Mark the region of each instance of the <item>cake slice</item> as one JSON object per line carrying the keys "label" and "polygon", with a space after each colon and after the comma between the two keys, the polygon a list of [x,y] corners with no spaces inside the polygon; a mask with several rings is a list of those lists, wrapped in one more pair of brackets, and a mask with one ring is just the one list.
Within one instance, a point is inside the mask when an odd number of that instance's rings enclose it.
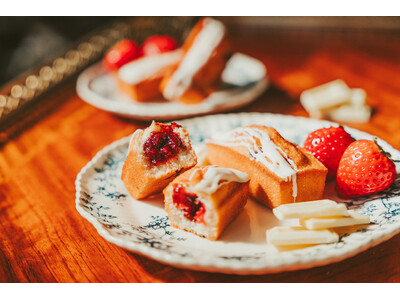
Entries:
{"label": "cake slice", "polygon": [[219,21],[208,17],[200,20],[190,33],[184,43],[183,47],[184,55],[178,66],[168,73],[162,81],[160,87],[163,94],[166,99],[172,101],[177,101],[189,104],[201,102],[205,98],[219,86],[221,82],[221,76],[227,62],[232,54],[230,46],[228,41],[226,27]]}
{"label": "cake slice", "polygon": [[183,52],[181,48],[173,51],[163,53],[139,58],[123,66],[118,70],[117,77],[120,90],[126,94],[135,101],[144,102],[159,100],[164,99],[159,89],[159,86],[164,75],[166,75],[168,71],[175,67],[181,59]]}
{"label": "cake slice", "polygon": [[129,146],[128,154],[122,170],[122,179],[131,196],[137,199],[141,199],[160,192],[180,173],[196,165],[197,159],[190,142],[188,131],[176,123],[166,124],[154,122],[149,127],[143,130],[136,130],[132,137]]}
{"label": "cake slice", "polygon": [[252,197],[271,208],[275,208],[282,204],[320,199],[323,193],[327,171],[326,167],[321,163],[306,150],[284,139],[275,129],[263,126],[250,126],[237,128],[229,132],[218,135],[207,141],[207,155],[209,162],[223,167],[232,168],[245,172],[250,175],[250,192]]}
{"label": "cake slice", "polygon": [[233,169],[223,168],[215,166],[197,166],[181,174],[164,189],[165,203],[165,207],[172,226],[187,231],[191,232],[211,240],[217,240],[226,227],[240,212],[246,204],[249,194],[248,186],[249,176],[245,173]]}

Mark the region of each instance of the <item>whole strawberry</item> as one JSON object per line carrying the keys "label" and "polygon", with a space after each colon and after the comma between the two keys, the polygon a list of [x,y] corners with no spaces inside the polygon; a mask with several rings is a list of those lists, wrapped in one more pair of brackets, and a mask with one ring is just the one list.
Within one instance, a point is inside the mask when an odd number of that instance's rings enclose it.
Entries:
{"label": "whole strawberry", "polygon": [[140,50],[143,54],[145,56],[155,55],[174,50],[177,48],[177,44],[175,40],[171,37],[166,35],[153,35],[155,36],[151,36],[144,41],[140,49]]}
{"label": "whole strawberry", "polygon": [[344,153],[340,161],[337,174],[337,187],[340,195],[344,197],[353,197],[371,194],[385,189],[392,184],[396,176],[396,170],[394,162],[390,158],[390,154],[383,151],[376,141],[366,140],[357,140],[348,147]]}
{"label": "whole strawberry", "polygon": [[315,131],[309,134],[304,144],[304,148],[311,152],[313,156],[317,158],[321,163],[323,163],[328,170],[328,176],[332,177],[336,175],[337,169],[341,158],[343,154],[346,149],[354,140],[344,129],[345,128],[341,127],[336,127],[322,128]]}
{"label": "whole strawberry", "polygon": [[135,42],[131,40],[127,39],[123,39],[114,45],[105,55],[103,59],[103,64],[105,68],[109,71],[116,71],[125,64],[135,59],[139,56],[139,49]]}

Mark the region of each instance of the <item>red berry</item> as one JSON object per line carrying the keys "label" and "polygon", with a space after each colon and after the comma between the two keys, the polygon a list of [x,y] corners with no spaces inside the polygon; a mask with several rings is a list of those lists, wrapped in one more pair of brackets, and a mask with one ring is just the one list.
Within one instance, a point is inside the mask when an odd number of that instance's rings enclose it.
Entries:
{"label": "red berry", "polygon": [[336,175],[337,169],[341,158],[343,154],[346,149],[354,140],[344,129],[343,127],[332,127],[328,128],[322,128],[315,131],[309,134],[304,144],[304,148],[311,152],[313,156],[323,163],[328,170],[328,176],[332,176]]}
{"label": "red berry", "polygon": [[384,152],[375,141],[367,140],[357,140],[348,147],[344,153],[340,161],[337,174],[337,187],[341,196],[346,197],[352,197],[368,195],[385,189],[392,184],[396,176],[396,170],[394,162],[390,159],[390,155]]}
{"label": "red berry", "polygon": [[118,70],[122,66],[127,63],[133,60],[139,56],[139,51],[138,47],[134,41],[127,39],[125,39],[120,41],[111,48],[105,55],[103,59],[103,64],[107,70],[111,71]]}
{"label": "red berry", "polygon": [[160,131],[152,132],[150,136],[146,141],[143,146],[144,155],[152,165],[158,166],[160,164],[164,163],[170,159],[176,156],[180,150],[185,148],[185,146],[180,138],[178,134],[173,131],[176,128],[181,126],[173,122],[171,125],[159,124],[160,128]]}
{"label": "red berry", "polygon": [[170,51],[174,50],[178,47],[175,41],[172,37],[163,35],[155,35],[150,37],[145,40],[141,47],[141,52],[142,52],[144,56],[159,54]]}
{"label": "red berry", "polygon": [[188,193],[185,188],[185,187],[181,185],[174,186],[173,202],[177,208],[183,211],[183,215],[188,219],[195,222],[200,223],[204,221],[205,208],[203,203],[199,200],[197,195],[192,193]]}

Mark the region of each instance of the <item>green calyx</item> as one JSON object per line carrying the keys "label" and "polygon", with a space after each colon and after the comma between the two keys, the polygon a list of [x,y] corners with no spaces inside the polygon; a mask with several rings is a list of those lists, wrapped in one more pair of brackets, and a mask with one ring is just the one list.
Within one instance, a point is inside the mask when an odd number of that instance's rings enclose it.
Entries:
{"label": "green calyx", "polygon": [[394,162],[399,163],[400,161],[400,160],[396,160],[392,159],[391,154],[388,152],[387,152],[378,144],[377,139],[378,138],[374,137],[374,142],[377,146],[379,150],[380,153],[384,155],[389,159]]}

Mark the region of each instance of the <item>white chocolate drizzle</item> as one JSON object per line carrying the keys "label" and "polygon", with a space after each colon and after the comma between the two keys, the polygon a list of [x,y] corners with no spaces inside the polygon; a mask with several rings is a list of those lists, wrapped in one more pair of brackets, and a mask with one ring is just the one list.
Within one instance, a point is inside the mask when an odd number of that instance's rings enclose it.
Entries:
{"label": "white chocolate drizzle", "polygon": [[206,63],[216,47],[218,46],[225,33],[225,27],[221,22],[211,18],[207,18],[203,20],[204,26],[195,38],[191,48],[184,56],[178,68],[174,73],[168,82],[163,92],[163,94],[166,99],[173,100],[180,97],[184,94],[191,84],[194,76]]}
{"label": "white chocolate drizzle", "polygon": [[291,181],[293,185],[292,195],[295,203],[297,195],[297,167],[293,160],[289,158],[285,152],[273,142],[267,132],[257,128],[245,127],[240,127],[226,133],[215,136],[207,142],[210,143],[230,147],[235,147],[239,146],[246,147],[251,160],[254,160],[263,164],[272,172],[279,177],[284,179],[286,182]]}
{"label": "white chocolate drizzle", "polygon": [[125,82],[129,84],[136,84],[153,76],[162,69],[170,65],[176,64],[182,56],[184,50],[180,49],[160,54],[143,57],[133,61],[121,67],[118,72],[119,77]]}
{"label": "white chocolate drizzle", "polygon": [[[197,191],[202,192],[206,194],[212,194],[218,190],[221,186],[230,182],[238,182],[243,183],[249,181],[249,175],[236,169],[217,167],[219,166],[208,166],[206,171],[203,175],[202,180],[193,188]],[[197,171],[202,170],[199,168],[190,174],[189,181],[193,181],[192,180]]]}

